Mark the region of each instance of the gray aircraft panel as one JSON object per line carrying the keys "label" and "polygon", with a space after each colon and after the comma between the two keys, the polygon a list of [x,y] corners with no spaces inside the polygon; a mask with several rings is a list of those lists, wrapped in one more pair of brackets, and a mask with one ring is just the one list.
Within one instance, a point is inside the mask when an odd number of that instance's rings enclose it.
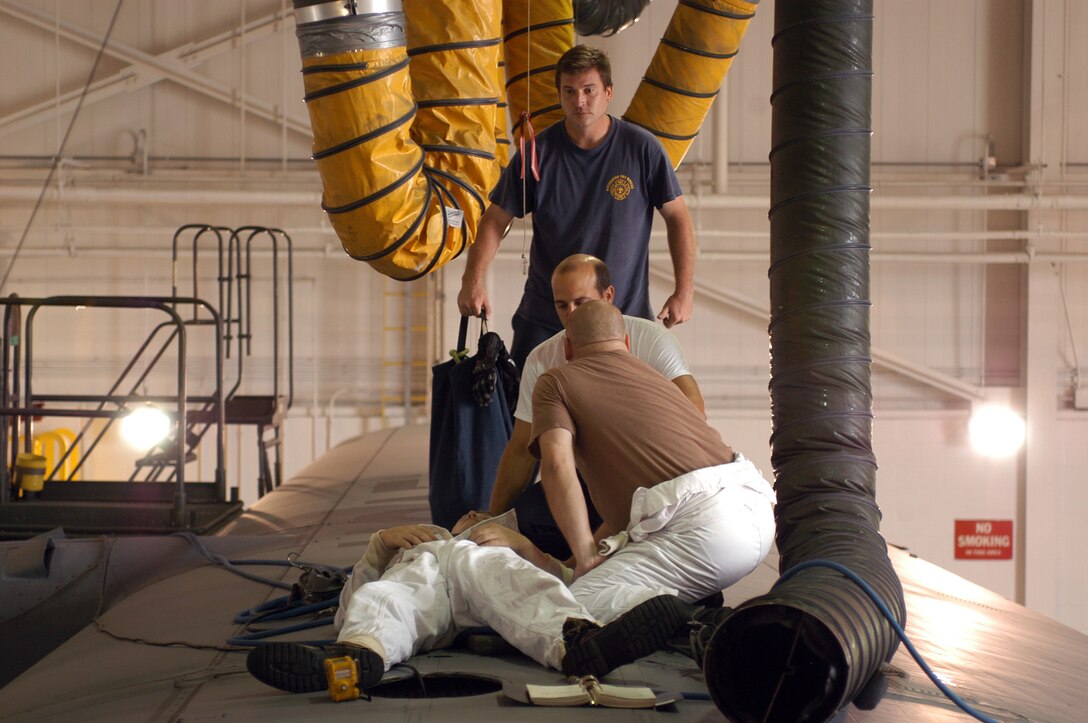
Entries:
{"label": "gray aircraft panel", "polygon": [[[391,699],[334,703],[323,693],[291,695],[266,686],[247,675],[244,652],[230,651],[224,643],[242,630],[233,620],[235,614],[283,594],[282,590],[242,578],[211,564],[185,570],[132,591],[89,625],[0,690],[0,719],[7,721],[80,720],[142,721],[263,720],[473,721],[581,720],[589,712],[579,708],[536,708],[515,703],[496,691],[461,698]],[[894,547],[888,552],[903,583],[908,609],[907,632],[933,669],[965,699],[995,719],[1072,723],[1083,720],[1088,706],[1088,637]],[[291,551],[308,561],[350,567],[361,554],[372,532],[387,525],[426,520],[426,428],[410,427],[364,435],[338,447],[260,501],[222,534],[246,539],[244,558],[283,561]],[[613,672],[609,682],[645,685],[692,695],[666,711],[594,710],[591,716],[602,721],[715,721],[723,718],[709,699],[702,673],[687,657],[673,653],[659,653]],[[969,717],[944,698],[901,645],[891,664],[896,671],[879,706],[868,712],[847,705],[834,720],[877,722],[965,720]],[[486,658],[457,648],[417,656],[408,662],[419,674],[466,673],[511,683],[561,683],[561,676],[518,654]],[[733,606],[767,591],[778,577],[774,552],[760,568],[724,593]],[[252,572],[293,583],[299,571],[286,567],[246,567]],[[331,626],[283,638],[315,639],[332,637]],[[387,680],[415,675],[407,667],[394,668]],[[14,583],[3,579],[0,589],[11,592]]]}

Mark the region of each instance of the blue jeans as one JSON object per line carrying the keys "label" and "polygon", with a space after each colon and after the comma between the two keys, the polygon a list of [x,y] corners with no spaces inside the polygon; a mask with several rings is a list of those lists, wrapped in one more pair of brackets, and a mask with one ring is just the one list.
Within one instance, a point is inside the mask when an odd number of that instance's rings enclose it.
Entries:
{"label": "blue jeans", "polygon": [[[568,544],[553,518],[547,504],[542,483],[530,484],[513,504],[517,514],[519,532],[531,541],[544,552],[560,560],[566,560],[571,554]],[[591,529],[595,530],[601,523],[601,519],[590,499],[583,482],[582,488],[586,503]]]}
{"label": "blue jeans", "polygon": [[563,329],[557,318],[554,326],[544,326],[527,320],[515,313],[512,320],[513,336],[510,348],[510,356],[519,370],[523,370],[525,361],[529,353],[537,346]]}

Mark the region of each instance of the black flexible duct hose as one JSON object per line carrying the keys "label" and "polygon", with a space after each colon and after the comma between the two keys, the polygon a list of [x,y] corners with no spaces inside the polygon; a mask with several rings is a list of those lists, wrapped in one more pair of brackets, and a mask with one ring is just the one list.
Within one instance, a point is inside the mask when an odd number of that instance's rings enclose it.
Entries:
{"label": "black flexible duct hose", "polygon": [[575,27],[578,34],[585,36],[594,35],[611,36],[631,25],[641,14],[651,0],[574,0]]}
{"label": "black flexible duct hose", "polygon": [[[771,162],[771,353],[772,455],[778,498],[776,517],[781,572],[815,558],[844,564],[872,586],[902,624],[906,612],[902,591],[879,532],[880,513],[875,501],[876,460],[872,451],[869,316],[869,191],[871,91],[872,0],[777,0],[775,8],[773,120]],[[713,700],[725,715],[733,721],[824,721],[857,697],[899,645],[893,630],[861,589],[831,568],[811,567],[778,584],[767,595],[748,601],[713,634],[704,667]]]}

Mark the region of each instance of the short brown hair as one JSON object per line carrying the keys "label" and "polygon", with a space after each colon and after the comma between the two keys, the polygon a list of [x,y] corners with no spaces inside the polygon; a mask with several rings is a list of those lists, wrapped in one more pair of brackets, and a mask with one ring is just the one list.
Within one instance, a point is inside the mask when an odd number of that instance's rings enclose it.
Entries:
{"label": "short brown hair", "polygon": [[598,71],[605,89],[613,86],[609,57],[600,49],[580,44],[569,49],[561,56],[557,63],[555,73],[555,83],[557,90],[561,87],[561,74],[577,74],[594,69]]}

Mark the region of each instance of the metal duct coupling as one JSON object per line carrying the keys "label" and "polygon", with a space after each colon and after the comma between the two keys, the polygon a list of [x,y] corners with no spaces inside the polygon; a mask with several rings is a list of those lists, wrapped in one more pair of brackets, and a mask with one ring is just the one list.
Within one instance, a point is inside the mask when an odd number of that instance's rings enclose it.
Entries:
{"label": "metal duct coupling", "polygon": [[903,593],[879,531],[880,513],[875,500],[876,459],[872,451],[869,316],[869,196],[872,17],[872,0],[778,0],[775,9],[773,118],[771,164],[771,352],[772,454],[778,498],[776,539],[785,575],[767,595],[748,601],[714,633],[704,666],[714,703],[734,721],[823,721],[860,696],[899,645],[895,632],[863,590],[839,571],[816,565],[828,560],[851,569],[881,597],[901,624],[906,614]]}
{"label": "metal duct coupling", "polygon": [[457,256],[473,240],[486,195],[497,178],[495,111],[498,105],[499,0],[456,0],[439,4],[421,0],[388,1],[318,3],[294,0],[308,109],[314,136],[314,156],[324,187],[323,206],[347,253],[392,278],[407,281],[419,278]]}

